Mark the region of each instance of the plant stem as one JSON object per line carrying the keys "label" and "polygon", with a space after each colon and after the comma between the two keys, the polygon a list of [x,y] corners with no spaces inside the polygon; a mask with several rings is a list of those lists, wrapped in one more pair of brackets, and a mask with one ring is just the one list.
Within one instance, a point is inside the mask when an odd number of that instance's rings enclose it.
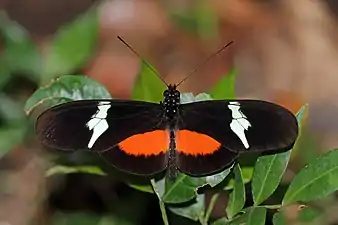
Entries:
{"label": "plant stem", "polygon": [[164,201],[159,200],[160,209],[161,211],[162,217],[164,224],[165,225],[169,225],[169,224],[166,212],[165,206],[163,202]]}
{"label": "plant stem", "polygon": [[217,200],[220,194],[219,193],[215,193],[212,197],[209,204],[203,220],[201,222],[202,225],[207,225],[208,223],[208,221],[212,212],[212,210],[213,210]]}
{"label": "plant stem", "polygon": [[159,200],[159,204],[162,216],[162,219],[164,223],[164,225],[169,225],[168,219],[167,217],[165,205],[163,201],[162,201],[160,196],[159,196],[157,191],[156,190],[156,183],[154,179],[151,179],[151,184]]}
{"label": "plant stem", "polygon": [[282,205],[262,205],[259,207],[264,207],[268,209],[278,209],[282,208]]}

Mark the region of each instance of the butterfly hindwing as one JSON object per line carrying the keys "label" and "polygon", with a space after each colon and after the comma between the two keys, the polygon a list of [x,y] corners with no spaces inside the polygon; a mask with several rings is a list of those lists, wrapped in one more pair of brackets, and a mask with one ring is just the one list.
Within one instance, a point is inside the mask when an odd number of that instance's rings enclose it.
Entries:
{"label": "butterfly hindwing", "polygon": [[[111,149],[111,150],[99,153],[103,158],[106,162],[125,172],[132,174],[139,175],[144,175],[148,176],[156,174],[166,169],[168,157],[166,152],[162,152],[155,155],[132,155],[128,154],[123,150],[117,146]],[[148,141],[150,140],[145,140]]]}
{"label": "butterfly hindwing", "polygon": [[206,176],[214,174],[232,166],[236,159],[238,158],[239,154],[231,151],[224,147],[221,147],[215,150],[213,153],[205,155],[197,155],[187,154],[183,151],[178,150],[177,157],[177,166],[180,171],[191,176]]}
{"label": "butterfly hindwing", "polygon": [[[204,133],[198,132],[188,125],[193,124],[199,119],[190,117],[189,119],[180,117],[184,121],[178,124],[180,128],[176,132],[176,150],[177,148],[176,157],[176,161],[178,169],[182,172],[192,176],[206,176],[217,172],[221,170],[231,166],[236,158],[238,157],[238,153],[230,151],[219,142],[212,137]],[[189,116],[189,113],[185,115]]]}
{"label": "butterfly hindwing", "polygon": [[[167,130],[157,129],[148,132],[135,134],[125,139],[108,151],[100,152],[100,155],[109,163],[115,166],[121,170],[123,170],[132,174],[143,175],[152,175],[166,169],[168,157],[167,156],[169,140],[169,136]],[[133,129],[133,126],[128,128]]]}
{"label": "butterfly hindwing", "polygon": [[167,160],[166,153],[168,143],[166,139],[165,127],[162,121],[163,116],[161,104],[134,101],[114,100],[80,100],[58,105],[47,110],[38,117],[36,125],[36,134],[43,144],[54,149],[75,151],[76,150],[88,150],[100,153],[108,162],[122,170],[133,173],[144,174],[152,174],[165,169]]}

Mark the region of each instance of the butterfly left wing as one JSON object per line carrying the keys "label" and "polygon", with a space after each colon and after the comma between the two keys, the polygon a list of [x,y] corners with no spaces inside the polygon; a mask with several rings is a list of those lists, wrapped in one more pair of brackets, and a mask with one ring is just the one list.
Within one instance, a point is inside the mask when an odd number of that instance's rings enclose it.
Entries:
{"label": "butterfly left wing", "polygon": [[74,151],[81,150],[87,150],[99,153],[104,159],[117,168],[127,172],[147,175],[162,171],[167,167],[167,150],[168,146],[167,135],[164,124],[162,122],[163,114],[161,105],[153,103],[124,100],[110,100],[83,100],[70,102],[58,105],[44,111],[38,118],[36,124],[36,133],[38,138],[44,145],[54,149]]}
{"label": "butterfly left wing", "polygon": [[268,102],[256,100],[239,100],[233,101],[218,100],[214,101],[203,101],[180,105],[180,117],[177,135],[178,166],[181,171],[194,175],[213,173],[226,167],[231,165],[240,152],[270,152],[288,150],[292,148],[298,136],[298,124],[294,115],[286,109],[278,105]]}

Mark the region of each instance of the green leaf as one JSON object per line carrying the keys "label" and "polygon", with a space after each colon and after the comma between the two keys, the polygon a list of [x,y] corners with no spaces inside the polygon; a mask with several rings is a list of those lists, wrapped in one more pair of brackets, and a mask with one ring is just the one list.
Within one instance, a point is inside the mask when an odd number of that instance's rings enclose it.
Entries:
{"label": "green leaf", "polygon": [[327,196],[337,190],[338,190],[338,149],[335,149],[328,152],[312,162],[302,169],[295,177],[290,184],[287,190],[283,199],[283,205],[291,204],[298,201],[302,201],[306,202],[316,200]]}
{"label": "green leaf", "polygon": [[[188,176],[184,174],[180,174],[177,178],[179,178],[173,183],[168,181],[166,177],[156,182],[156,188],[158,191],[158,195],[160,196],[161,200],[167,203],[179,203],[186,202],[196,197],[198,189],[208,184],[213,187],[222,182],[227,176],[231,172],[231,167],[217,174],[205,177],[197,178],[193,178]],[[137,190],[150,193],[154,193],[151,185],[146,185],[135,184],[129,183],[128,185],[133,188]],[[178,195],[175,193],[179,193]]]}
{"label": "green leaf", "polygon": [[215,187],[216,186],[224,180],[230,173],[233,167],[232,165],[230,168],[228,168],[222,172],[218,173],[214,175],[208,176],[206,177],[206,181],[211,187]]}
{"label": "green leaf", "polygon": [[[308,157],[315,159],[319,156],[319,154],[317,150],[316,146],[311,139],[311,135],[307,129],[306,124],[308,118],[309,108],[307,104],[306,103],[299,111],[297,115],[298,121],[298,123],[302,126],[299,126],[299,133],[297,141],[292,149],[291,160],[297,156],[297,155],[301,155],[301,161],[307,160]],[[309,151],[315,151],[318,155],[314,156],[313,155],[315,153],[312,153],[312,157],[308,155],[311,155]],[[302,154],[302,153],[306,153],[307,154]]]}
{"label": "green leaf", "polygon": [[266,216],[266,212],[267,212],[266,208],[262,207],[254,207],[252,208],[251,208],[248,214],[247,218],[246,225],[265,225]]}
{"label": "green leaf", "polygon": [[90,57],[95,47],[99,32],[98,23],[98,15],[95,7],[93,7],[84,14],[71,23],[66,25],[60,29],[52,41],[51,46],[45,60],[43,71],[42,83],[45,84],[55,77],[62,75],[71,74],[82,67]]}
{"label": "green leaf", "polygon": [[[300,206],[295,209],[292,209],[293,214],[297,216],[297,220],[299,224],[309,224],[307,223],[314,224],[320,224],[318,223],[314,223],[316,219],[319,219],[322,214],[323,213],[314,208],[309,207],[305,206]],[[287,212],[290,212],[291,209],[283,209],[273,215],[273,224],[276,225],[286,225],[290,223],[287,218],[286,215]]]}
{"label": "green leaf", "polygon": [[[255,164],[253,177],[251,185],[252,187],[252,194],[255,206],[259,205],[264,201],[270,196],[271,196],[278,186],[281,179],[287,167],[291,154],[291,150],[285,152],[277,154],[272,155],[268,155],[262,156],[258,158]],[[305,110],[307,106],[303,106],[296,116],[300,127]]]}
{"label": "green leaf", "polygon": [[165,179],[156,183],[157,189],[158,191],[159,189],[159,194],[163,202],[168,203],[180,203],[189,201],[196,197],[198,188],[202,187],[206,184],[205,179],[190,177],[184,174],[180,173],[174,182],[169,181],[171,180]]}
{"label": "green leaf", "polygon": [[192,220],[197,221],[201,219],[203,217],[205,209],[205,195],[203,194],[199,194],[201,195],[197,195],[196,199],[191,203],[189,205],[179,206],[172,206],[168,207],[170,211],[171,211],[176,214]]}
{"label": "green leaf", "polygon": [[28,76],[31,80],[36,81],[37,76],[41,69],[41,57],[34,42],[31,39],[27,31],[20,25],[14,21],[11,21],[4,12],[0,12],[0,28],[4,42],[4,48],[0,59],[1,65],[5,64],[12,72],[22,72],[25,74],[30,73],[26,75],[34,75],[32,76]]}
{"label": "green leaf", "polygon": [[293,149],[292,152],[291,156],[291,160],[297,158],[298,163],[301,165],[305,165],[317,159],[321,154],[320,147],[318,146],[322,145],[317,141],[316,135],[311,129],[309,124],[308,124],[306,119],[304,119],[303,124],[304,122],[305,126],[301,127],[299,137],[296,144]]}
{"label": "green leaf", "polygon": [[[253,168],[251,167],[243,167],[242,169],[241,167],[242,173],[242,175],[244,183],[245,184],[249,183],[251,181],[253,173]],[[231,179],[230,179],[228,183],[223,189],[227,191],[230,190],[234,188],[234,183],[235,183],[233,178]]]}
{"label": "green leaf", "polygon": [[212,225],[244,225],[246,222],[248,216],[248,212],[245,212],[244,210],[243,214],[237,216],[231,220],[229,220],[225,217],[219,219],[212,223]]}
{"label": "green leaf", "polygon": [[235,78],[238,71],[234,69],[230,71],[230,73],[223,77],[221,79],[209,92],[212,98],[216,100],[230,99],[234,99],[236,95],[235,92]]}
{"label": "green leaf", "polygon": [[128,183],[128,187],[129,186],[139,191],[150,193],[154,193],[152,186],[150,184],[148,185],[145,184],[145,185],[134,184]]}
{"label": "green leaf", "polygon": [[26,102],[24,109],[28,115],[35,107],[46,103],[50,106],[70,101],[88,99],[110,99],[111,97],[108,91],[99,83],[89,78],[83,76],[67,75],[54,80],[48,85],[40,88],[36,91],[33,94]]}
{"label": "green leaf", "polygon": [[[133,100],[137,100],[153,102],[157,103],[163,100],[163,92],[167,89],[166,85],[162,82],[160,78],[156,75],[154,71],[156,71],[153,67],[149,68],[145,63],[142,63],[140,74],[139,74],[137,79],[133,90],[132,97]],[[151,66],[150,64],[147,65]]]}
{"label": "green leaf", "polygon": [[322,215],[322,212],[319,211],[314,208],[306,207],[305,207],[301,209],[298,215],[298,217],[299,221],[303,223],[307,223],[312,222],[317,219]]}
{"label": "green leaf", "polygon": [[209,184],[208,181],[211,181],[212,185],[219,183],[224,179],[229,172],[225,170],[220,173],[209,177],[207,182],[207,177],[195,178],[197,177],[190,177],[184,174],[180,173],[175,181],[173,183],[165,178],[161,180],[156,183],[157,187],[157,190],[159,190],[159,195],[164,203],[181,203],[189,201],[196,197],[198,189],[205,186]]}
{"label": "green leaf", "polygon": [[[164,203],[161,198],[161,194],[163,194],[163,190],[156,189],[159,187],[162,188],[164,185],[165,180],[163,179],[160,181],[156,183],[154,179],[151,179],[151,184],[156,195],[157,195],[159,201],[160,211],[161,209],[162,218],[164,225],[169,225],[167,214],[166,212],[166,208]],[[163,183],[163,185],[158,185],[161,183]]]}
{"label": "green leaf", "polygon": [[[166,177],[156,182],[156,190],[158,195],[163,202],[175,204],[189,201],[193,199],[197,196],[197,192],[199,188],[204,187],[210,183],[207,182],[211,180],[213,184],[221,182],[223,177],[227,177],[224,175],[228,173],[227,169],[213,176],[219,176],[212,178],[212,176],[206,177],[197,178],[195,177],[190,177],[182,173],[179,174],[174,182],[170,181]],[[208,177],[208,181],[207,180]]]}
{"label": "green leaf", "polygon": [[218,219],[211,224],[213,225],[225,225],[229,224],[229,220],[225,217],[221,217],[223,218]]}
{"label": "green leaf", "polygon": [[273,224],[276,225],[287,225],[287,220],[284,213],[284,210],[282,210],[278,212],[273,215]]}
{"label": "green leaf", "polygon": [[232,192],[229,197],[229,200],[228,205],[226,209],[227,214],[230,219],[234,217],[235,215],[241,211],[244,206],[245,202],[245,190],[244,183],[240,166],[237,164],[234,168],[234,188]]}
{"label": "green leaf", "polygon": [[46,171],[45,176],[48,177],[54,175],[61,174],[80,173],[84,173],[88,174],[99,175],[103,176],[106,175],[99,167],[93,166],[72,166],[56,165],[58,166],[53,166],[53,167]]}
{"label": "green leaf", "polygon": [[287,166],[290,156],[290,151],[289,151],[278,154],[263,156],[258,158],[255,164],[252,182],[251,184],[252,188],[252,193],[255,206],[259,205],[265,200],[276,190],[284,172]]}
{"label": "green leaf", "polygon": [[205,93],[200,93],[195,96],[193,93],[181,93],[180,100],[181,100],[181,104],[185,104],[188,103],[201,101],[212,100],[211,96],[209,94]]}

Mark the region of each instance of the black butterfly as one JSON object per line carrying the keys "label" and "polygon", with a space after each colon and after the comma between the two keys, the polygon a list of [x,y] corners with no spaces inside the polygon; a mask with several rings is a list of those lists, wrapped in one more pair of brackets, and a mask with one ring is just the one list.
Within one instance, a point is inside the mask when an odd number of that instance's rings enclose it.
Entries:
{"label": "black butterfly", "polygon": [[97,152],[107,161],[119,169],[133,174],[144,175],[152,175],[160,172],[168,168],[170,173],[173,177],[176,170],[192,176],[203,176],[210,175],[232,166],[239,153],[246,152],[269,152],[289,150],[293,147],[298,135],[298,125],[295,116],[288,110],[276,104],[257,100],[214,100],[202,101],[185,104],[180,104],[180,93],[177,89],[177,85],[167,85],[167,90],[164,91],[164,102],[154,103],[141,101],[104,99],[75,101],[58,105],[44,111],[38,118],[36,124],[36,133],[38,138],[43,144],[52,148],[63,150],[86,150]]}

